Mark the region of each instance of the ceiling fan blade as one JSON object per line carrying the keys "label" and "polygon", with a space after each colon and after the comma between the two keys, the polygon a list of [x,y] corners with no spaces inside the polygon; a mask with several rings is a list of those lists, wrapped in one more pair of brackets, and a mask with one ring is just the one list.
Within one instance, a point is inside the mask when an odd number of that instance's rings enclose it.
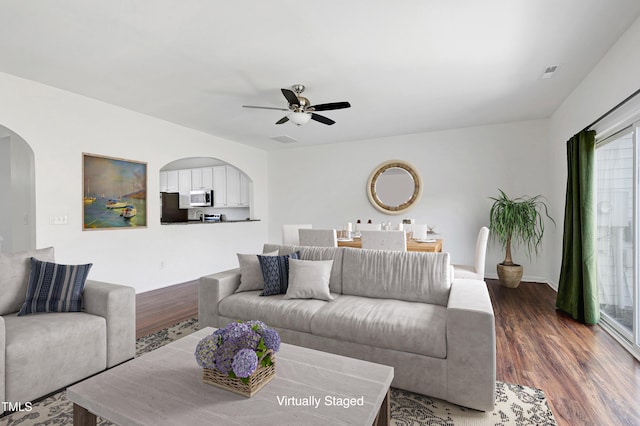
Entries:
{"label": "ceiling fan blade", "polygon": [[312,113],[311,118],[311,119],[322,123],[328,125],[332,125],[336,122],[328,118],[318,114]]}
{"label": "ceiling fan blade", "polygon": [[351,106],[349,102],[333,102],[335,103],[330,103],[320,104],[312,106],[312,108],[316,111],[321,111],[334,110],[339,109],[350,108]]}
{"label": "ceiling fan blade", "polygon": [[284,117],[275,123],[276,124],[281,124],[285,123],[289,120],[287,116]]}
{"label": "ceiling fan blade", "polygon": [[286,89],[281,89],[282,92],[285,97],[290,105],[299,105],[299,101],[297,96],[292,90]]}
{"label": "ceiling fan blade", "polygon": [[263,109],[276,110],[285,111],[289,111],[289,109],[276,107],[271,107],[255,106],[243,105],[242,107],[246,108]]}

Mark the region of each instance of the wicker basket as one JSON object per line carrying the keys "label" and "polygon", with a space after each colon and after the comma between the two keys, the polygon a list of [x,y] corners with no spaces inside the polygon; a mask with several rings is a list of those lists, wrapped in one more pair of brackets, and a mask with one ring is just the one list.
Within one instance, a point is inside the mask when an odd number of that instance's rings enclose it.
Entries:
{"label": "wicker basket", "polygon": [[248,382],[244,383],[240,378],[233,378],[215,369],[203,368],[203,382],[250,398],[275,377],[275,357],[271,355],[272,365],[265,367],[259,366],[248,378]]}

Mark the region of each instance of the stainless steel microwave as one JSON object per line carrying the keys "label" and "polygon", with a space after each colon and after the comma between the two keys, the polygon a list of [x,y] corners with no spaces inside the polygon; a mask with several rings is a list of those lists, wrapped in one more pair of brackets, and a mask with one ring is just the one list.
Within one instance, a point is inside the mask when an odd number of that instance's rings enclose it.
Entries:
{"label": "stainless steel microwave", "polygon": [[190,192],[190,207],[200,207],[213,206],[213,190],[194,190]]}

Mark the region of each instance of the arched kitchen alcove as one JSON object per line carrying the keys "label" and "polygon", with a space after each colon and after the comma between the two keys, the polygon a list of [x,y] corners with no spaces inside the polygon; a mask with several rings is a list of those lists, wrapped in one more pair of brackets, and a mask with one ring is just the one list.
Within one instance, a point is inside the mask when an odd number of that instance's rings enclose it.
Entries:
{"label": "arched kitchen alcove", "polygon": [[167,164],[160,169],[161,223],[165,224],[178,222],[199,221],[241,221],[248,220],[251,216],[253,182],[249,176],[237,167],[219,159],[211,157],[190,157],[176,160]]}

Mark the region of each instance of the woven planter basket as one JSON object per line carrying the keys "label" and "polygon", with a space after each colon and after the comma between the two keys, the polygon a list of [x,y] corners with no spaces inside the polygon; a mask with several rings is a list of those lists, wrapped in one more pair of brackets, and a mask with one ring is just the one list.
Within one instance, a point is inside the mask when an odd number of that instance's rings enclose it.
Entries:
{"label": "woven planter basket", "polygon": [[244,383],[240,378],[233,378],[215,369],[203,368],[203,382],[250,398],[275,377],[275,357],[271,354],[272,365],[265,367],[259,366],[248,378],[248,382]]}

